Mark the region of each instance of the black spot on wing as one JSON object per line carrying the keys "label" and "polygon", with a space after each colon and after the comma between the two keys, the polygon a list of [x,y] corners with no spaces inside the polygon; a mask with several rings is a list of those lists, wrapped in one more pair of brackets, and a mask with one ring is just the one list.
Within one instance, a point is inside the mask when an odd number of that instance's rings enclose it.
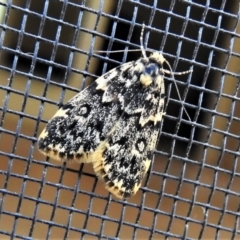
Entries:
{"label": "black spot on wing", "polygon": [[125,168],[126,169],[129,165],[129,163],[127,162],[125,157],[123,156],[120,160],[119,168],[120,167],[121,168]]}
{"label": "black spot on wing", "polygon": [[145,150],[147,145],[146,139],[142,138],[138,138],[140,139],[137,139],[135,146],[136,148],[139,152],[140,153],[144,153]]}
{"label": "black spot on wing", "polygon": [[87,117],[91,111],[91,106],[88,104],[83,104],[79,109],[77,113],[76,111],[76,114],[83,117]]}

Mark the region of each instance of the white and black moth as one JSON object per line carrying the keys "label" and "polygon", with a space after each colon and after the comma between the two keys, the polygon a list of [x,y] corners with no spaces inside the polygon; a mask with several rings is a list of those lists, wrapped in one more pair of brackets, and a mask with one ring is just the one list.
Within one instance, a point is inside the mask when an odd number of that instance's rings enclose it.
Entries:
{"label": "white and black moth", "polygon": [[168,71],[163,69],[162,65],[166,61],[160,53],[156,52],[152,53],[150,57],[146,57],[146,54],[142,46],[142,52],[144,57],[136,61],[129,62],[121,65],[101,76],[97,80],[74,97],[61,108],[57,112],[49,122],[39,137],[38,143],[38,147],[42,153],[54,159],[68,162],[73,160],[85,163],[92,163],[96,175],[106,183],[106,188],[118,198],[126,198],[135,194],[138,190],[145,175],[149,168],[158,136],[160,123],[164,114],[164,99],[165,95],[164,80],[164,73]]}

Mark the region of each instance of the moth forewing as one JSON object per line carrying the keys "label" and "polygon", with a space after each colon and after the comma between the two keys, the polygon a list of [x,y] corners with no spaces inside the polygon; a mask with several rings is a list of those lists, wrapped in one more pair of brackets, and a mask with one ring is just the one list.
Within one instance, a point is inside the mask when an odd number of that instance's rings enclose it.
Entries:
{"label": "moth forewing", "polygon": [[143,26],[141,37],[141,49],[144,57],[132,62],[125,63],[101,76],[94,82],[74,97],[61,108],[57,112],[40,135],[38,141],[38,147],[42,153],[54,159],[64,161],[75,161],[88,163],[92,163],[96,175],[105,182],[106,188],[118,198],[125,198],[134,195],[140,187],[143,179],[149,169],[158,137],[160,124],[165,113],[164,108],[165,89],[164,88],[164,74],[173,72],[163,69],[163,63],[166,62],[171,70],[170,66],[161,53],[154,52],[147,58],[143,46]]}

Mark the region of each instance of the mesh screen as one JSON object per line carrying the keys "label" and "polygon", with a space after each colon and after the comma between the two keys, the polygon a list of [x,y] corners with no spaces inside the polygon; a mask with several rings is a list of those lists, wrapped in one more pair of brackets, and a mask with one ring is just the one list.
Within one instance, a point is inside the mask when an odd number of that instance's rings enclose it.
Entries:
{"label": "mesh screen", "polygon": [[[162,238],[177,239],[240,239],[240,189],[239,185],[240,177],[239,149],[240,115],[239,81],[240,47],[239,1],[181,0],[160,1],[154,0],[120,0],[72,1],[54,0],[36,1],[28,0],[14,1],[0,0],[1,23],[0,28],[0,195],[0,237],[15,239],[69,239],[74,238],[97,239],[158,239]],[[166,75],[166,115],[163,119],[159,141],[150,169],[138,193],[130,199],[120,200],[108,193],[101,181],[97,179],[90,164],[63,164],[45,157],[37,151],[36,143],[38,135],[60,106],[105,72],[125,62],[138,59],[142,52],[129,52],[128,49],[139,49],[140,33],[143,21],[146,25],[144,44],[150,50],[162,51],[174,71],[194,70],[191,74],[176,76],[176,82],[180,92],[182,101],[177,97],[172,78]],[[183,104],[190,116],[191,121],[184,115]],[[114,50],[123,50],[119,53],[110,53]],[[95,50],[105,50],[105,53],[99,53]]]}

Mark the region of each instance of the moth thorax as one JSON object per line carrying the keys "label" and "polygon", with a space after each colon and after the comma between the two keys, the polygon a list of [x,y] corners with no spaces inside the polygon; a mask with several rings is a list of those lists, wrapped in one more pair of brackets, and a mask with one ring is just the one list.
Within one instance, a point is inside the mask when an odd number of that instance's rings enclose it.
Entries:
{"label": "moth thorax", "polygon": [[156,63],[151,63],[151,62],[147,64],[144,69],[142,74],[140,76],[140,81],[143,86],[147,87],[154,82],[155,82],[155,78],[157,78],[158,77],[160,73],[158,64]]}

